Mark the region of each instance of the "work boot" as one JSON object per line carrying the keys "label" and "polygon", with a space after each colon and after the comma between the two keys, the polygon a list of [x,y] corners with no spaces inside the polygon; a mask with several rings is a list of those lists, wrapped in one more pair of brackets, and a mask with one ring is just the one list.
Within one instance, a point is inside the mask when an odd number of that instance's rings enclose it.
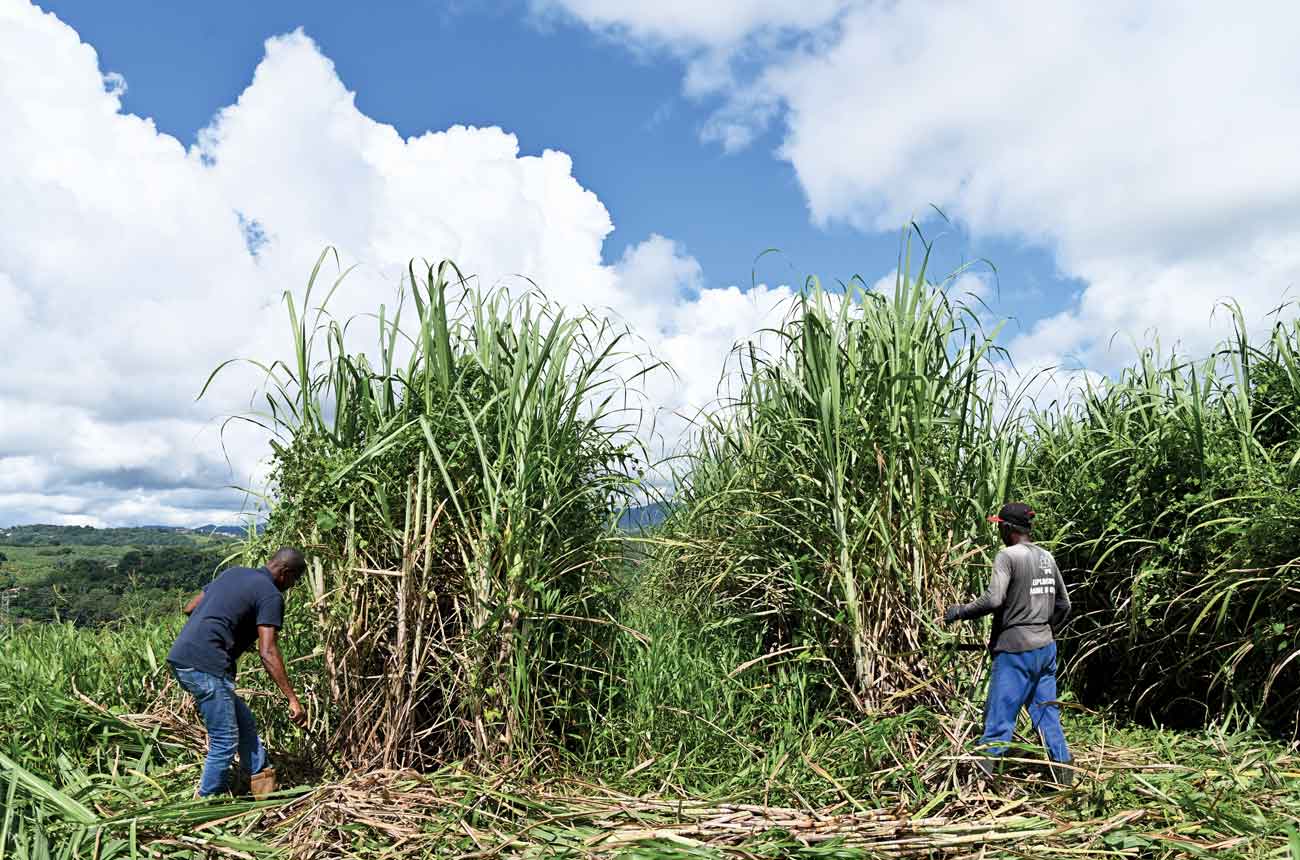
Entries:
{"label": "work boot", "polygon": [[273,767],[267,767],[250,777],[250,790],[253,797],[259,799],[267,796],[276,790],[275,771]]}
{"label": "work boot", "polygon": [[1053,762],[1048,765],[1049,772],[1053,781],[1059,786],[1063,788],[1069,788],[1074,785],[1076,778],[1076,771],[1072,768],[1072,760],[1061,763]]}
{"label": "work boot", "polygon": [[991,757],[983,755],[977,755],[975,759],[976,773],[982,779],[988,781],[992,781],[995,774],[995,762]]}

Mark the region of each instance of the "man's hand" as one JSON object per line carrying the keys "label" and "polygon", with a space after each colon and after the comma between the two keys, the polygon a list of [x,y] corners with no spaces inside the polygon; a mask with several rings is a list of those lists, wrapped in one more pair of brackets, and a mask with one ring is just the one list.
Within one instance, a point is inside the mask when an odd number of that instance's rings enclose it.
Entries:
{"label": "man's hand", "polygon": [[289,712],[290,720],[296,725],[301,726],[305,725],[307,718],[306,711],[296,696],[290,698],[289,703]]}
{"label": "man's hand", "polygon": [[950,605],[944,613],[943,621],[945,625],[950,625],[962,619],[962,607],[959,605]]}

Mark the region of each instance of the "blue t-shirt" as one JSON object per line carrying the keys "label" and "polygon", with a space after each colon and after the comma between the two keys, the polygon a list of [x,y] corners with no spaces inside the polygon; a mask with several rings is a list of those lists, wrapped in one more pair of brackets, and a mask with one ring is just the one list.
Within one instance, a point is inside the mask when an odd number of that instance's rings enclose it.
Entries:
{"label": "blue t-shirt", "polygon": [[280,628],[283,620],[284,598],[266,568],[231,567],[225,570],[203,589],[203,596],[175,641],[166,659],[174,666],[196,669],[210,674],[234,678],[238,658],[258,639],[257,626],[264,625]]}

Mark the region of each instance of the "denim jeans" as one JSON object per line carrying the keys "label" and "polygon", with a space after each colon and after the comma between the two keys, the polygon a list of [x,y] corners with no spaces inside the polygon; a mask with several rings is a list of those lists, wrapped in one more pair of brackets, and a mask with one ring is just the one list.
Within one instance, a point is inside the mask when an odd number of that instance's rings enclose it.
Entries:
{"label": "denim jeans", "polygon": [[984,752],[993,756],[1003,756],[1012,737],[1017,717],[1022,706],[1027,708],[1033,725],[1053,761],[1067,764],[1071,758],[1061,725],[1059,708],[1057,704],[1057,648],[1054,642],[1040,648],[1020,653],[996,652],[993,659],[985,715],[985,728],[980,743],[987,746]]}
{"label": "denim jeans", "polygon": [[199,789],[199,796],[210,796],[221,792],[226,786],[226,774],[237,753],[241,764],[253,775],[266,768],[266,752],[258,736],[255,720],[247,705],[236,694],[233,680],[191,668],[173,666],[172,670],[180,685],[193,696],[207,730],[209,747]]}

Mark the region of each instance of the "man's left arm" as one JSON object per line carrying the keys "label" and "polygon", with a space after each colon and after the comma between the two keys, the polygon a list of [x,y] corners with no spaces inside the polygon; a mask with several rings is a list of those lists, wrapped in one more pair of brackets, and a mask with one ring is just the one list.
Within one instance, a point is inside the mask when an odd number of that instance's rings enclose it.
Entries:
{"label": "man's left arm", "polygon": [[1058,567],[1053,563],[1055,579],[1055,596],[1053,613],[1049,624],[1054,632],[1067,621],[1070,615],[1072,606],[1065,583]]}
{"label": "man's left arm", "polygon": [[266,670],[278,687],[288,700],[290,718],[294,723],[302,725],[305,721],[305,712],[290,682],[277,641],[278,628],[268,625],[258,625],[258,633],[259,655]]}
{"label": "man's left arm", "polygon": [[193,596],[183,608],[183,613],[188,616],[197,608],[204,596],[204,592],[200,591]]}

